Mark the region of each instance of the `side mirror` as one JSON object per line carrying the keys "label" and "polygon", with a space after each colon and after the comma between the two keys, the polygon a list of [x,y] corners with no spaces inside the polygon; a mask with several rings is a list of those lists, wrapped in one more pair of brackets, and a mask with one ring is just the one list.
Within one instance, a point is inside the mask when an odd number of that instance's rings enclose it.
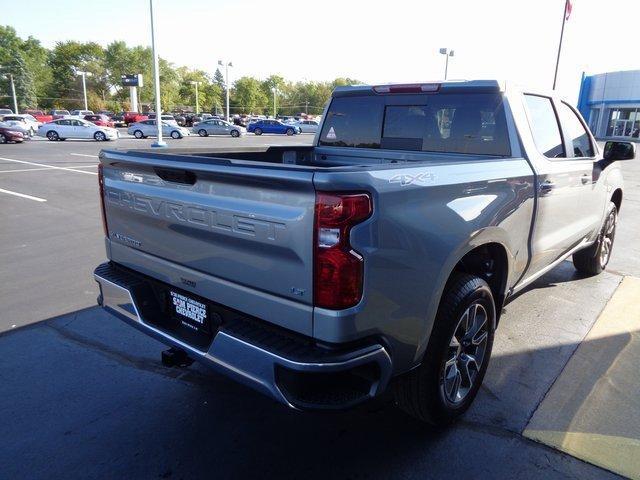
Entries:
{"label": "side mirror", "polygon": [[631,142],[607,141],[604,148],[604,159],[608,161],[629,160],[634,159],[636,155],[636,150],[635,143]]}

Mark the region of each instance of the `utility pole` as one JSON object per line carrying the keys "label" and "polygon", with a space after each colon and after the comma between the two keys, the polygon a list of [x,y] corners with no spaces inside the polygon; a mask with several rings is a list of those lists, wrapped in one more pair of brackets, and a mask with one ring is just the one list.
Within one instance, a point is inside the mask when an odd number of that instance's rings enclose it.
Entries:
{"label": "utility pole", "polygon": [[306,101],[305,102],[305,115],[308,114],[308,102],[309,104],[308,100]]}
{"label": "utility pole", "polygon": [[190,83],[193,85],[195,85],[195,90],[196,110],[195,114],[199,114],[199,103],[198,88],[198,84],[202,82],[196,81],[191,81]]}
{"label": "utility pole", "polygon": [[[18,111],[17,97],[16,94],[14,80],[13,75],[12,73],[8,73],[5,75],[9,78],[14,108],[14,113],[16,114],[20,113]],[[8,68],[9,67],[4,67],[0,66],[0,69]]]}
{"label": "utility pole", "polygon": [[273,97],[273,117],[275,120],[277,112],[276,101],[277,93],[277,89],[274,85],[274,87],[272,87]]}
{"label": "utility pole", "polygon": [[232,61],[225,61],[219,60],[218,63],[219,66],[225,66],[225,76],[226,110],[226,120],[230,122],[229,101],[229,92],[230,88],[229,81],[229,67],[233,67]]}

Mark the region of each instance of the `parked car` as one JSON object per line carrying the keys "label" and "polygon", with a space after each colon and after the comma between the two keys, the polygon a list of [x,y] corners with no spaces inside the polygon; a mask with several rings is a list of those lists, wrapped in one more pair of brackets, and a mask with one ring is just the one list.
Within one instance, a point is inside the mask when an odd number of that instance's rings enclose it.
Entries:
{"label": "parked car", "polygon": [[234,125],[222,120],[212,119],[205,120],[192,127],[192,132],[197,134],[202,137],[205,137],[209,135],[230,135],[233,137],[239,137],[246,134],[246,129],[242,127]]}
{"label": "parked car", "polygon": [[[129,125],[127,132],[136,138],[140,139],[148,137],[153,137],[157,136],[157,125],[155,119],[149,119]],[[190,132],[187,128],[181,127],[175,124],[171,124],[163,121],[162,124],[162,135],[176,139],[180,139],[185,136],[189,136]]]}
{"label": "parked car", "polygon": [[94,115],[94,112],[89,110],[73,110],[69,113],[71,117],[77,117],[82,119],[87,115]]}
{"label": "parked car", "polygon": [[83,118],[85,120],[95,124],[95,125],[108,127],[115,128],[115,123],[109,119],[108,115],[102,114],[96,114],[92,115],[87,115]]}
{"label": "parked car", "polygon": [[38,130],[38,135],[46,138],[51,141],[71,139],[93,139],[97,141],[102,141],[111,140],[119,138],[119,134],[116,129],[108,127],[96,125],[83,119],[75,118],[63,118],[42,125]]}
{"label": "parked car", "polygon": [[13,114],[14,113],[11,109],[5,108],[0,108],[0,116],[9,114]]}
{"label": "parked car", "polygon": [[54,119],[51,115],[47,114],[41,110],[31,109],[27,109],[24,113],[30,115],[35,118],[38,122],[43,123],[47,123]]}
{"label": "parked car", "polygon": [[127,126],[133,123],[140,122],[148,119],[148,116],[137,112],[129,111],[128,112],[124,112],[124,120]]}
{"label": "parked car", "polygon": [[3,144],[11,142],[16,143],[21,143],[24,141],[24,137],[23,133],[10,126],[0,123],[0,144]]}
{"label": "parked car", "polygon": [[15,115],[6,115],[2,116],[2,122],[3,122],[12,126],[23,133],[26,136],[30,137],[34,135],[37,131],[39,127],[42,123],[37,120],[36,118],[29,114],[19,114]]}
{"label": "parked car", "polygon": [[319,125],[319,123],[313,120],[299,120],[293,124],[297,126],[301,129],[301,133],[316,133],[318,129]]}
{"label": "parked car", "polygon": [[172,115],[179,126],[185,126],[186,120],[185,116],[181,113],[174,113]]}
{"label": "parked car", "polygon": [[111,117],[111,121],[114,123],[114,127],[125,127],[127,126],[125,121],[124,112],[120,113],[116,113]]}
{"label": "parked car", "polygon": [[247,131],[255,134],[256,135],[261,135],[264,133],[268,133],[292,135],[301,133],[300,127],[293,125],[288,125],[276,120],[266,119],[268,120],[259,120],[248,125]]}
{"label": "parked car", "polygon": [[[347,408],[383,393],[391,385],[398,405],[418,420],[446,426],[469,408],[481,385],[490,358],[495,332],[505,302],[569,257],[584,276],[602,273],[610,259],[623,193],[620,161],[634,158],[636,146],[629,142],[607,142],[602,152],[578,111],[549,92],[527,93],[494,81],[460,81],[429,84],[338,87],[333,93],[314,145],[271,147],[261,151],[237,150],[204,154],[170,150],[159,153],[103,150],[100,156],[99,182],[108,261],[93,272],[100,287],[99,302],[109,313],[173,347],[164,356],[166,363],[196,359],[298,410]],[[446,116],[452,119],[445,132],[441,121]]]}
{"label": "parked car", "polygon": [[196,113],[186,113],[185,116],[185,126],[190,127],[191,127],[197,124],[201,121],[202,121],[202,117],[199,115],[194,114]]}
{"label": "parked car", "polygon": [[50,115],[51,115],[53,120],[70,116],[70,112],[68,110],[60,109],[54,109],[50,111]]}
{"label": "parked car", "polygon": [[101,110],[97,112],[95,112],[99,115],[104,115],[108,117],[110,120],[114,113],[114,112],[106,110]]}
{"label": "parked car", "polygon": [[[170,125],[178,126],[178,124],[176,120],[173,115],[169,114],[162,114],[161,116],[161,120],[165,123],[172,124]],[[151,120],[155,120],[156,116],[156,114],[151,112],[148,115],[148,119]]]}

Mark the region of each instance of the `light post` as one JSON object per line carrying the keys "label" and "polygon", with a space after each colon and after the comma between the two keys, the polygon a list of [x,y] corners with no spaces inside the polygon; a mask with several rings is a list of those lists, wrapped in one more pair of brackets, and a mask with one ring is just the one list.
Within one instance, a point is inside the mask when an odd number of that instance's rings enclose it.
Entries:
{"label": "light post", "polygon": [[159,68],[159,63],[158,56],[155,45],[155,33],[153,7],[153,0],[149,0],[150,12],[151,33],[153,61],[154,79],[155,104],[156,114],[157,141],[151,144],[152,147],[166,147],[167,145],[162,138],[162,125],[160,89]]}
{"label": "light post", "polygon": [[[12,73],[8,73],[5,75],[9,78],[10,82],[11,89],[14,107],[14,112],[15,114],[19,114],[18,109],[17,99],[13,75]],[[1,68],[7,68],[5,67],[0,67]]]}
{"label": "light post", "polygon": [[229,92],[230,88],[229,81],[229,67],[234,67],[231,61],[226,62],[226,61],[219,60],[218,63],[219,66],[225,66],[225,79],[226,101],[226,119],[228,122],[230,118],[229,111]]}
{"label": "light post", "polygon": [[82,71],[75,69],[75,74],[77,75],[81,75],[82,77],[83,90],[84,104],[84,110],[88,110],[87,92],[86,89],[86,76],[91,76],[92,74],[91,73],[86,71]]}
{"label": "light post", "polygon": [[278,91],[276,86],[272,87],[273,97],[273,117],[275,120],[277,112],[276,103],[277,93]]}
{"label": "light post", "polygon": [[440,48],[439,53],[445,55],[446,59],[445,64],[445,68],[444,79],[446,80],[447,78],[449,57],[453,57],[454,55],[454,51],[446,48]]}
{"label": "light post", "polygon": [[198,88],[198,84],[202,82],[196,81],[191,81],[190,84],[195,85],[195,89],[196,105],[196,114],[199,114],[199,107]]}

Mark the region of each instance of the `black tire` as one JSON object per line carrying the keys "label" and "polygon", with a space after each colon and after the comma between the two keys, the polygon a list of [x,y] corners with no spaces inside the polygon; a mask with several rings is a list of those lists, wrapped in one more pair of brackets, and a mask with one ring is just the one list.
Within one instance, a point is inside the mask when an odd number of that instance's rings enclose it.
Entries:
{"label": "black tire", "polygon": [[209,135],[205,129],[201,129],[197,131],[200,137],[205,137]]}
{"label": "black tire", "polygon": [[[438,309],[434,325],[422,363],[416,368],[396,379],[394,386],[394,393],[397,405],[407,413],[421,421],[437,426],[442,426],[452,423],[466,411],[472,403],[480,387],[490,359],[494,336],[496,314],[494,299],[489,285],[482,279],[473,275],[456,273],[448,282]],[[473,311],[473,324],[468,327],[468,320],[471,316]],[[478,358],[479,362],[470,362],[474,356]],[[466,369],[466,382],[463,377]]]}
{"label": "black tire", "polygon": [[294,131],[292,128],[288,128],[286,131],[286,135],[290,136],[294,135],[295,132]]}
{"label": "black tire", "polygon": [[254,134],[259,136],[262,135],[263,132],[261,128],[257,128],[254,130]]}
{"label": "black tire", "polygon": [[573,254],[573,264],[577,271],[585,275],[593,276],[602,272],[606,267],[610,259],[616,232],[617,218],[617,207],[613,202],[609,202],[605,219],[604,224],[595,243],[588,247]]}
{"label": "black tire", "polygon": [[60,140],[60,138],[56,131],[48,131],[46,135],[49,141],[56,141]]}
{"label": "black tire", "polygon": [[4,144],[7,143],[7,142],[6,138],[4,134],[0,133],[0,144]]}
{"label": "black tire", "polygon": [[144,138],[144,136],[143,132],[139,130],[135,130],[133,133],[134,137],[138,139],[140,139]]}
{"label": "black tire", "polygon": [[230,134],[231,134],[232,137],[236,138],[240,136],[240,132],[237,130],[231,130]]}
{"label": "black tire", "polygon": [[97,141],[106,141],[107,138],[104,132],[99,131],[94,134],[94,139]]}
{"label": "black tire", "polygon": [[170,135],[172,139],[178,139],[182,138],[182,134],[181,136],[180,132],[173,130]]}

